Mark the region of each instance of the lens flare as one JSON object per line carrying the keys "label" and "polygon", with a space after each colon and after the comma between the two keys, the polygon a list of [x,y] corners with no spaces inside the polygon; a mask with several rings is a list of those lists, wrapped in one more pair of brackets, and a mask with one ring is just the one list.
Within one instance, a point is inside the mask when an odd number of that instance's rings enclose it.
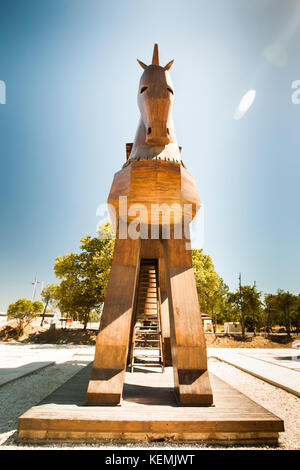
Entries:
{"label": "lens flare", "polygon": [[238,106],[235,111],[234,115],[234,119],[238,120],[242,118],[252,105],[255,99],[256,94],[256,90],[249,90],[242,98]]}

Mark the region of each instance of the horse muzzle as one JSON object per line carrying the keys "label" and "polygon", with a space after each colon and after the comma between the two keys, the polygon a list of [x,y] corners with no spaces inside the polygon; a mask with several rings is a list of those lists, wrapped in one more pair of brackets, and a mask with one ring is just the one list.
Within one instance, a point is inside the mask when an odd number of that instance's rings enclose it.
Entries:
{"label": "horse muzzle", "polygon": [[167,123],[162,121],[157,121],[153,123],[149,123],[146,127],[146,144],[153,145],[166,145],[171,142],[170,133],[168,126],[167,128]]}

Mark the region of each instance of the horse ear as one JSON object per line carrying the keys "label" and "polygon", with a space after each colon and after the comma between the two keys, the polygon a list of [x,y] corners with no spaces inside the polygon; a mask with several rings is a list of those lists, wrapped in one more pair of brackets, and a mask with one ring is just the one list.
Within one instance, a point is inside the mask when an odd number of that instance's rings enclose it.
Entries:
{"label": "horse ear", "polygon": [[164,68],[165,70],[169,70],[171,67],[174,61],[175,60],[171,60]]}
{"label": "horse ear", "polygon": [[137,60],[140,66],[144,69],[148,68],[147,67],[147,65],[143,63],[143,62],[138,59]]}

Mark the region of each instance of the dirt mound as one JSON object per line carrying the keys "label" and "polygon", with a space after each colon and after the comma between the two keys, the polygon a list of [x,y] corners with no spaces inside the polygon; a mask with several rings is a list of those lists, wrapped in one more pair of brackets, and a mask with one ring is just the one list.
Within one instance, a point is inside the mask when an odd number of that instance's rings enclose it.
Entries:
{"label": "dirt mound", "polygon": [[23,342],[27,343],[60,344],[85,345],[94,345],[95,343],[98,330],[69,329],[48,329],[42,332],[38,331],[30,334],[25,338],[24,338]]}
{"label": "dirt mound", "polygon": [[[0,341],[11,342],[36,343],[45,344],[60,344],[83,345],[95,345],[98,330],[69,329],[65,328],[50,329],[47,327],[42,327],[35,325],[30,325],[25,328],[24,333],[19,339],[17,336],[17,321],[10,321],[0,328]],[[250,335],[244,340],[239,336],[227,336],[223,335],[205,334],[207,347],[226,348],[290,348],[295,340],[300,338],[294,336],[291,340],[285,335],[256,336]]]}
{"label": "dirt mound", "polygon": [[30,335],[35,334],[42,332],[44,332],[46,329],[42,327],[34,325],[29,325],[24,328],[23,335],[19,337],[18,336],[17,321],[15,320],[11,320],[4,325],[0,327],[0,341],[11,342],[21,342]]}
{"label": "dirt mound", "polygon": [[13,320],[0,327],[0,341],[9,342],[35,343],[50,344],[63,344],[86,345],[94,345],[95,343],[98,330],[68,329],[53,329],[46,327],[42,327],[35,325],[30,325],[25,328],[22,336],[18,338],[17,327],[17,321]]}
{"label": "dirt mound", "polygon": [[225,336],[210,334],[205,334],[207,347],[234,348],[290,348],[295,340],[300,338],[293,337],[292,340],[285,335],[277,335],[273,334],[266,337],[264,336],[255,336],[251,335],[247,336],[244,340],[239,336]]}

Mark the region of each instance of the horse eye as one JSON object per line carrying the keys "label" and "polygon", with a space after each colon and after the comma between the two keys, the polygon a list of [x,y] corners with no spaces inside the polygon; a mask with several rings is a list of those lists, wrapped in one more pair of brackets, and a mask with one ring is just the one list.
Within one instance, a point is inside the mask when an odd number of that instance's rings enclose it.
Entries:
{"label": "horse eye", "polygon": [[167,89],[170,93],[174,94],[173,90],[171,89],[173,88],[167,87]]}
{"label": "horse eye", "polygon": [[147,90],[148,86],[143,86],[141,89],[140,93],[142,93]]}

